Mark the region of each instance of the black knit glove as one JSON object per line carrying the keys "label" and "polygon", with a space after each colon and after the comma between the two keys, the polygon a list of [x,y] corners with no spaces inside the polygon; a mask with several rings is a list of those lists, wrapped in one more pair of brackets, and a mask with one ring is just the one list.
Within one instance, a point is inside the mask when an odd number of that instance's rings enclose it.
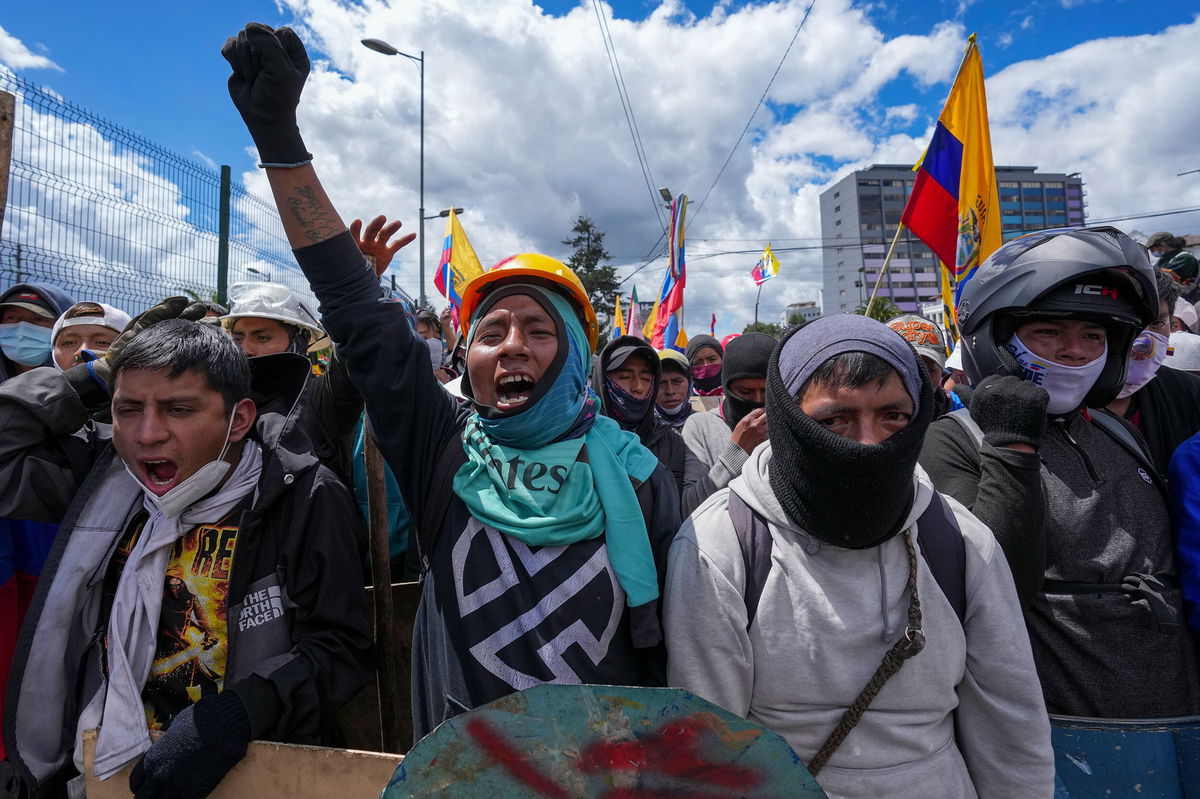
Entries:
{"label": "black knit glove", "polygon": [[302,42],[291,28],[283,27],[276,30],[262,23],[250,23],[234,37],[228,39],[220,52],[234,70],[228,80],[229,93],[256,145],[262,165],[297,165],[312,161],[297,127],[296,110],[310,67],[309,58]]}
{"label": "black knit glove", "polygon": [[172,721],[168,730],[147,752],[130,774],[129,786],[136,799],[202,799],[210,794],[227,774],[245,755],[251,735],[250,719],[240,698],[233,691],[224,691],[216,695],[204,698],[180,712]]}
{"label": "black knit glove", "polygon": [[112,392],[111,365],[119,352],[138,334],[147,328],[167,319],[182,318],[195,321],[201,319],[208,310],[205,306],[186,297],[179,296],[168,298],[132,319],[102,357],[91,359],[85,357],[83,362],[66,370],[64,375],[75,390],[92,416],[96,416],[108,408]]}
{"label": "black knit glove", "polygon": [[992,446],[1001,446],[1018,443],[1038,448],[1047,424],[1046,408],[1049,398],[1046,390],[1014,376],[993,375],[984,379],[974,390],[969,407],[971,417],[984,433],[984,442]]}

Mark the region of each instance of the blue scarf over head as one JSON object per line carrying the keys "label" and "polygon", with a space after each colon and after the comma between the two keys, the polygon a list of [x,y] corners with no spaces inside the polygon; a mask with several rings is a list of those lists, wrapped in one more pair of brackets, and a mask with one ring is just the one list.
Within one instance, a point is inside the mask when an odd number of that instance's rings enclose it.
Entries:
{"label": "blue scarf over head", "polygon": [[[597,399],[587,386],[591,349],[579,319],[567,300],[554,291],[537,285],[522,284],[518,293],[532,297],[555,319],[559,335],[560,356],[539,381],[553,381],[543,392],[536,389],[528,404],[511,414],[475,413],[469,420],[462,437],[467,460],[454,477],[454,489],[476,519],[531,546],[563,546],[604,535],[608,556],[630,607],[642,606],[659,598],[657,575],[644,519],[630,477],[644,483],[659,464],[655,456],[613,420],[596,414]],[[480,319],[493,305],[484,301],[471,321],[468,353]]]}

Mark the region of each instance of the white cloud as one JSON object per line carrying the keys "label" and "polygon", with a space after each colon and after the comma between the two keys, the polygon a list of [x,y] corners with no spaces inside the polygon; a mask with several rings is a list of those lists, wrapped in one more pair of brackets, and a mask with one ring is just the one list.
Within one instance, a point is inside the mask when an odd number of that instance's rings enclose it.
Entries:
{"label": "white cloud", "polygon": [[1011,33],[1004,32],[997,37],[996,42],[996,46],[1002,49],[1005,49],[1013,43],[1014,39]]}
{"label": "white cloud", "polygon": [[17,38],[7,32],[4,28],[0,26],[0,63],[14,69],[49,69],[62,71],[61,67],[45,56],[33,53]]}
{"label": "white cloud", "polygon": [[[561,244],[577,214],[588,214],[608,235],[606,243],[617,264],[635,266],[662,233],[630,140],[590,3],[559,17],[548,16],[528,0],[430,0],[415,8],[395,0],[286,0],[305,37],[324,53],[307,87],[299,119],[324,181],[347,219],[385,213],[417,225],[418,77],[414,64],[368,51],[357,42],[371,35],[409,52],[426,51],[426,213],[454,204],[468,208],[462,220],[484,262],[527,249],[565,257]],[[753,315],[755,288],[746,276],[763,244],[772,240],[784,265],[779,278],[764,287],[760,318],[774,318],[785,303],[815,298],[820,281],[818,194],[847,171],[876,163],[910,163],[920,156],[930,133],[909,126],[935,117],[964,45],[965,29],[955,21],[933,22],[927,31],[887,38],[851,0],[818,3],[748,134],[702,209],[697,207],[757,102],[808,3],[796,0],[728,7],[698,19],[670,0],[640,22],[610,18],[609,24],[653,173],[652,188],[663,185],[690,195],[688,326],[701,331],[715,309],[722,333],[738,329]],[[1097,40],[1038,60],[1017,63],[988,79],[996,161],[1085,174],[1092,218],[1200,204],[1200,182],[1173,175],[1194,165],[1193,132],[1200,123],[1194,42],[1200,27],[1196,22],[1151,36]],[[879,95],[897,80],[928,89],[928,105],[883,105]],[[443,234],[440,219],[427,229],[427,292]],[[414,246],[397,258],[402,284],[416,293]],[[653,296],[662,273],[661,261],[636,277],[641,297]],[[250,171],[249,183],[265,194],[263,175]],[[1171,115],[1153,114],[1166,103]]]}

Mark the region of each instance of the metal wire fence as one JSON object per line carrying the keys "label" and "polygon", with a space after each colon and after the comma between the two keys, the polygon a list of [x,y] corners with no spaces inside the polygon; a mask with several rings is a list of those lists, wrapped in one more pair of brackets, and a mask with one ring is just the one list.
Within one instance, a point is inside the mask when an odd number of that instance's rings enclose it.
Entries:
{"label": "metal wire fence", "polygon": [[221,172],[165,149],[0,68],[0,89],[17,97],[8,195],[0,250],[0,291],[20,282],[45,282],[62,288],[76,300],[105,301],[134,315],[167,296],[184,294],[207,300],[216,298],[222,207],[228,208],[228,282],[265,280],[285,284],[312,300],[308,286],[291,253],[273,205],[234,183],[223,205]]}

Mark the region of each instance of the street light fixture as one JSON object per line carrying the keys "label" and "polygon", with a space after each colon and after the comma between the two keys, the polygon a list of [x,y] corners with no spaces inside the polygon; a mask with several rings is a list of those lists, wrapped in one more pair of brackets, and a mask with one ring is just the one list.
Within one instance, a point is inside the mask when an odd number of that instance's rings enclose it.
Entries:
{"label": "street light fixture", "polygon": [[[417,64],[420,77],[420,173],[419,190],[420,200],[419,217],[423,220],[425,216],[424,199],[424,108],[425,104],[424,77],[425,58],[423,49],[418,57],[400,51],[386,42],[379,39],[368,38],[360,41],[364,46],[373,51],[390,56],[402,56]],[[419,303],[423,308],[427,303],[425,289],[425,254],[424,225],[421,224],[419,234],[419,288],[420,296]]]}
{"label": "street light fixture", "polygon": [[271,282],[271,276],[269,272],[264,272],[257,269],[251,266],[247,266],[246,271],[255,275],[262,277],[267,282]]}
{"label": "street light fixture", "polygon": [[456,215],[460,215],[464,212],[464,208],[460,207],[455,207],[451,209],[442,209],[439,213],[432,215],[423,217],[423,221],[439,218],[447,218],[452,210]]}

